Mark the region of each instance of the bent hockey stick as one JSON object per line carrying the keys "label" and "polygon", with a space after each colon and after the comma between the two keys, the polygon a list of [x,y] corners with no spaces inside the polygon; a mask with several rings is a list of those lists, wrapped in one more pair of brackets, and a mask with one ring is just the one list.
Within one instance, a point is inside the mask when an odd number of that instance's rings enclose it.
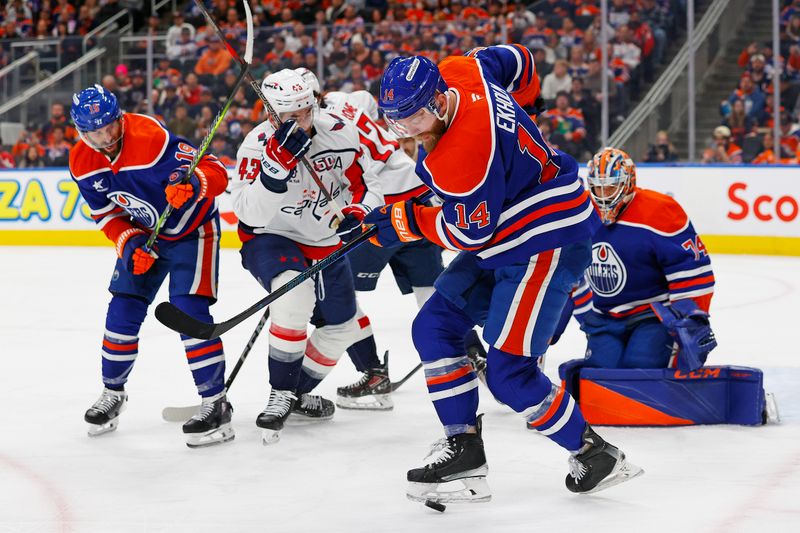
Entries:
{"label": "bent hockey stick", "polygon": [[[209,25],[225,45],[230,54],[243,68],[248,61],[244,59],[228,44],[225,36],[221,29],[209,13],[202,0],[194,0],[198,8],[203,15]],[[322,194],[335,210],[337,219],[341,221],[344,217],[340,206],[333,197],[305,156],[302,156],[300,160],[319,188]],[[260,85],[249,71],[244,76],[256,94],[262,101],[273,125],[277,129],[282,123],[281,119],[262,91]]]}
{"label": "bent hockey stick", "polygon": [[[225,394],[229,391],[233,382],[261,332],[269,318],[270,310],[267,308],[247,343],[231,373],[225,383],[224,388]],[[162,411],[162,419],[168,422],[185,422],[197,412],[201,405],[197,404],[192,406],[176,407],[165,407]]]}
{"label": "bent hockey stick", "polygon": [[156,307],[155,316],[161,323],[173,330],[193,338],[202,339],[210,339],[218,337],[228,331],[260,310],[265,308],[298,285],[310,278],[360,245],[378,232],[376,226],[370,226],[354,239],[317,262],[277,289],[245,310],[230,319],[220,323],[206,323],[190,316],[169,302],[162,302]]}
{"label": "bent hockey stick", "polygon": [[[222,108],[217,114],[210,129],[198,148],[183,179],[180,184],[188,183],[197,166],[209,147],[217,130],[233,102],[237,91],[242,82],[248,74],[253,52],[253,20],[247,0],[243,0],[247,19],[247,37],[245,49],[245,59],[241,61],[241,70],[233,87]],[[146,250],[151,250],[164,224],[174,209],[169,203],[157,220],[153,230],[145,245]]]}

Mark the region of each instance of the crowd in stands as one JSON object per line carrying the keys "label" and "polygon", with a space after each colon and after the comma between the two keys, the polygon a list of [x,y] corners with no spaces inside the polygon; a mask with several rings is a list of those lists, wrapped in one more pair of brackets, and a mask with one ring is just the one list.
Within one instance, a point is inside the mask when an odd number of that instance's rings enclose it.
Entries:
{"label": "crowd in stands", "polygon": [[[776,62],[771,43],[750,43],[740,54],[737,67],[742,72],[737,86],[733,89],[729,97],[720,103],[721,125],[714,129],[710,144],[701,155],[704,163],[735,163],[796,164],[800,162],[800,85],[800,0],[783,0],[780,21],[780,56]],[[774,121],[774,85],[778,83],[780,98],[780,141],[776,143],[773,135]],[[776,64],[784,68],[775,69]],[[776,71],[782,73],[776,77]]]}
{"label": "crowd in stands", "polygon": [[[282,68],[306,67],[320,73],[325,90],[367,90],[376,95],[384,66],[396,55],[423,54],[436,61],[453,54],[462,54],[477,46],[516,41],[533,50],[547,110],[536,118],[551,143],[584,161],[599,144],[601,101],[600,9],[598,0],[480,1],[474,0],[251,0],[257,33],[252,73],[257,79]],[[118,94],[125,111],[146,112],[151,102],[157,116],[174,131],[195,142],[203,138],[235,79],[238,67],[191,2],[179,2],[185,8],[169,16],[149,16],[139,8],[144,3],[121,0],[11,0],[0,15],[5,32],[0,37],[83,36],[93,25],[124,8],[136,10],[137,34],[167,35],[153,70],[153,87],[147,87],[144,39],[126,51],[131,58],[101,78],[102,85]],[[609,0],[610,40],[608,50],[609,95],[613,128],[623,120],[631,101],[665,58],[666,43],[674,37],[683,15],[682,0]],[[224,158],[233,159],[239,142],[261,118],[262,108],[250,88],[239,89],[215,144]],[[28,128],[13,151],[19,164],[54,164],[61,148],[76,138],[65,120],[63,136]],[[207,0],[213,19],[220,21],[227,39],[242,46],[246,33],[241,3],[230,0]],[[22,146],[37,146],[38,160],[31,150],[21,151]]]}

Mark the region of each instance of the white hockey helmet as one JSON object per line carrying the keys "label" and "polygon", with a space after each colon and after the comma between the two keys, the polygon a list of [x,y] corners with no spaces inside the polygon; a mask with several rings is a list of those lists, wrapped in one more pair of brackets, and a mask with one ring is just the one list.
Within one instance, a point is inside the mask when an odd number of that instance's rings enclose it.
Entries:
{"label": "white hockey helmet", "polygon": [[315,106],[317,102],[312,89],[304,79],[296,71],[289,69],[284,69],[266,77],[262,83],[261,89],[268,101],[278,114],[288,113]]}
{"label": "white hockey helmet", "polygon": [[305,67],[300,67],[295,69],[295,72],[299,74],[302,78],[309,86],[317,97],[321,95],[321,87],[319,81],[317,77],[312,70]]}

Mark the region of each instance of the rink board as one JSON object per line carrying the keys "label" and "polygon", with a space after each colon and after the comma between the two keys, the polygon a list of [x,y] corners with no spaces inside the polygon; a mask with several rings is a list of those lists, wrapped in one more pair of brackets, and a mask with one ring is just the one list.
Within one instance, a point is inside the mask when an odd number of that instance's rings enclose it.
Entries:
{"label": "rink board", "polygon": [[[800,169],[796,166],[678,166],[641,164],[637,166],[638,185],[674,196],[681,203],[710,251],[717,253],[773,255],[800,255]],[[0,171],[0,245],[109,246],[108,242],[92,221],[87,206],[66,169],[21,169]],[[236,235],[236,218],[233,214],[229,194],[225,193],[219,199],[223,230],[222,247],[238,248],[240,244]]]}

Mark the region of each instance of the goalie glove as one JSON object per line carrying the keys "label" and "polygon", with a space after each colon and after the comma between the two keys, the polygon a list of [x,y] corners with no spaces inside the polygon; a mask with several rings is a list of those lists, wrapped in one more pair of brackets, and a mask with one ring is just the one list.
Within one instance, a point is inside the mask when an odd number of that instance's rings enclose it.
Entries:
{"label": "goalie glove", "polygon": [[689,299],[674,300],[669,307],[656,301],[650,304],[656,315],[669,332],[676,340],[680,348],[678,356],[678,369],[685,371],[693,371],[703,366],[707,358],[708,353],[716,347],[717,343],[709,321],[709,314],[699,308],[693,300]]}
{"label": "goalie glove", "polygon": [[262,158],[261,182],[269,191],[281,193],[288,189],[287,182],[292,176],[299,161],[308,151],[311,145],[311,140],[306,132],[298,126],[295,120],[290,119],[283,123],[268,140]]}

